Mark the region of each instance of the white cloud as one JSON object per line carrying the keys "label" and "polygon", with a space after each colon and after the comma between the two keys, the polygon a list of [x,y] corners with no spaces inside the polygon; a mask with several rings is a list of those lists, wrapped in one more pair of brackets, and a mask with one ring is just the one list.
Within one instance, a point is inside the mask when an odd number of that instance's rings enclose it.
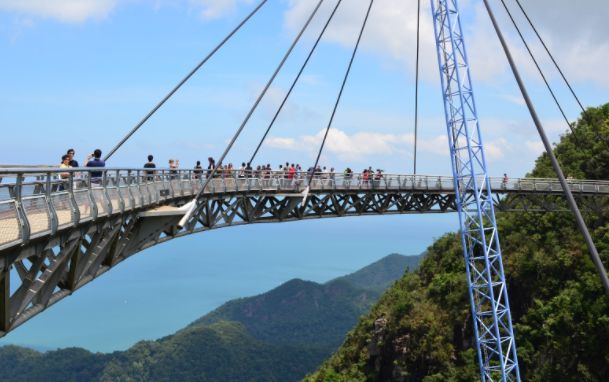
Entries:
{"label": "white cloud", "polygon": [[448,140],[446,135],[440,135],[430,139],[418,140],[418,148],[423,152],[427,152],[431,153],[435,155],[448,155],[449,148],[448,144]]}
{"label": "white cloud", "polygon": [[[367,157],[372,157],[376,155],[389,155],[403,153],[410,149],[414,141],[413,134],[389,134],[361,131],[353,134],[349,134],[342,130],[336,129],[331,129],[328,135],[324,149],[325,152],[335,155],[340,159],[346,161],[358,161],[363,160]],[[309,153],[317,153],[325,133],[325,129],[314,135],[303,135],[297,138],[269,137],[266,143],[269,147],[280,149],[296,151],[303,151]],[[438,142],[432,141],[420,145],[426,149],[434,150]]]}
{"label": "white cloud", "polygon": [[[399,0],[377,0],[374,4],[361,44],[362,50],[390,58],[399,62],[399,65],[414,68],[414,59],[416,51],[416,2]],[[352,48],[365,14],[367,2],[355,1],[343,1],[324,37],[324,41],[335,43]],[[429,13],[427,2],[423,2],[421,22],[421,72],[422,76],[434,79],[438,77],[436,68],[432,64],[436,63],[435,48],[433,37],[433,27]],[[290,7],[284,16],[284,22],[285,28],[293,32],[300,28],[313,9],[314,2],[307,0],[290,0]],[[325,4],[311,29],[316,31],[321,30],[321,25],[334,7],[335,1]]]}
{"label": "white cloud", "polygon": [[[358,132],[351,135],[341,130],[335,129],[331,129],[328,134],[328,138],[325,145],[327,151],[336,155],[343,160],[356,160],[364,156],[384,154],[389,155],[401,150],[399,146],[412,139],[410,135],[401,135],[377,133],[365,132]],[[318,148],[322,141],[325,131],[323,130],[314,136],[306,136],[302,137],[304,147],[313,147]]]}
{"label": "white cloud", "polygon": [[235,11],[237,7],[243,4],[248,4],[252,3],[252,0],[189,0],[192,5],[198,8],[202,8],[200,12],[201,16],[205,19],[217,19],[225,16]]}
{"label": "white cloud", "polygon": [[8,11],[30,16],[37,17],[54,19],[62,22],[75,23],[81,23],[91,19],[102,19],[108,16],[118,3],[118,0],[0,0],[0,11]]}
{"label": "white cloud", "polygon": [[[81,23],[93,19],[105,19],[119,3],[124,3],[130,0],[0,0],[0,11],[7,11],[30,16],[53,19],[58,21],[70,23]],[[153,9],[158,11],[164,6],[174,5],[179,6],[189,6],[201,15],[205,19],[215,19],[224,17],[235,11],[239,6],[252,4],[253,0],[156,0],[150,3]]]}
{"label": "white cloud", "polygon": [[509,151],[511,148],[509,144],[506,139],[501,138],[495,141],[485,142],[484,148],[485,156],[488,161],[494,161],[505,158],[506,151]]}
{"label": "white cloud", "polygon": [[526,106],[526,103],[521,95],[505,94],[499,95],[499,99],[500,98],[514,104],[521,106]]}
{"label": "white cloud", "polygon": [[287,150],[298,150],[299,148],[295,139],[291,138],[273,137],[271,136],[266,139],[265,144],[271,148],[275,148]]}
{"label": "white cloud", "polygon": [[545,151],[545,148],[543,144],[540,140],[536,141],[526,141],[525,144],[526,148],[532,153],[536,155],[539,155]]}
{"label": "white cloud", "polygon": [[[609,88],[609,71],[604,70],[609,59],[609,42],[606,38],[609,33],[609,9],[606,5],[606,0],[588,0],[585,7],[576,2],[565,0],[540,0],[533,2],[526,2],[525,6],[547,44],[570,79],[574,81],[585,81]],[[396,61],[403,67],[413,70],[416,47],[416,2],[399,0],[376,0],[362,44],[362,50]],[[463,23],[470,62],[475,81],[495,82],[498,77],[509,74],[507,62],[483,5],[479,2],[461,2],[461,13],[467,15]],[[353,46],[354,40],[365,10],[365,3],[358,1],[343,2],[326,36],[326,40],[349,47]],[[428,1],[423,3],[421,18],[421,56],[422,78],[436,81],[438,76],[433,27]],[[516,60],[526,74],[538,80],[538,75],[502,7],[498,3],[493,6]],[[286,29],[297,30],[314,6],[310,0],[290,0],[290,7],[283,18]],[[551,79],[558,79],[557,73],[553,72],[548,59],[543,58],[535,38],[526,27],[526,21],[519,17],[514,6],[513,11],[519,20],[520,25]],[[585,20],[584,24],[573,20]]]}
{"label": "white cloud", "polygon": [[[377,164],[379,158],[403,158],[405,153],[408,157],[412,154],[414,139],[413,134],[393,134],[362,131],[351,134],[339,129],[331,129],[324,148],[325,155],[331,155],[348,164],[364,163],[372,160]],[[265,143],[266,146],[276,149],[306,153],[312,157],[316,155],[326,130],[322,130],[314,135],[303,135],[296,138],[290,137],[279,137],[273,136],[268,138]],[[448,150],[447,137],[443,135],[419,138],[418,143],[418,155],[425,160],[436,161],[443,163],[448,162]],[[511,151],[512,147],[506,140],[502,138],[485,143],[485,150],[487,161],[494,162],[504,159]]]}

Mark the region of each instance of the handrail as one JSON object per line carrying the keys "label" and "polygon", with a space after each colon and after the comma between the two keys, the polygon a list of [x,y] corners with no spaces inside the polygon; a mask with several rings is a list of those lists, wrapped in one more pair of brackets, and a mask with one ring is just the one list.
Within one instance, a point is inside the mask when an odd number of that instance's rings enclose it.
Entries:
{"label": "handrail", "polygon": [[[135,172],[147,172],[152,171],[156,173],[166,173],[173,172],[179,174],[194,174],[196,169],[147,168],[131,167],[126,168],[112,167],[97,168],[91,167],[66,168],[50,167],[6,167],[0,166],[0,176],[21,174],[38,175],[66,173],[101,172],[108,172],[117,171],[124,172],[128,171]],[[397,177],[421,179],[428,181],[432,179],[444,179],[452,181],[452,177],[448,176],[429,174],[431,175],[418,175],[383,173],[381,177]],[[554,178],[540,178],[526,177],[509,179],[508,183],[521,182],[559,182]],[[568,183],[605,184],[609,184],[609,180],[571,179],[567,179]],[[347,178],[345,174],[341,172],[325,172],[314,175],[317,177],[330,177],[334,178],[339,177]],[[276,177],[288,174],[283,171],[272,170],[269,172],[266,170],[260,170],[263,172],[270,173],[271,177]],[[240,169],[234,169],[229,171],[232,178],[239,178]],[[504,177],[490,177],[491,182],[503,182]],[[363,173],[353,172],[350,179],[355,179],[362,176]],[[304,177],[308,174],[306,171],[296,172],[296,176]],[[226,177],[227,170],[222,170],[217,177]],[[202,168],[200,174],[204,177],[208,170]],[[372,174],[372,178],[376,178],[376,174]],[[255,169],[250,172],[256,172]]]}
{"label": "handrail", "polygon": [[[0,202],[0,249],[41,236],[54,234],[60,230],[90,221],[135,210],[145,210],[180,199],[185,202],[197,195],[207,178],[208,171],[204,169],[198,173],[191,169],[187,170],[159,168],[155,169],[87,168],[59,169],[39,168],[35,169],[0,169]],[[311,179],[305,171],[291,175],[282,171],[256,171],[246,174],[242,170],[222,171],[208,183],[203,195],[215,195],[220,193],[251,192],[269,193],[299,194],[308,187],[311,192],[370,192],[432,192],[453,193],[453,177],[424,175],[373,174],[369,177],[359,173],[317,173]],[[496,177],[490,179],[492,189],[497,192],[538,192],[558,194],[563,190],[556,179],[533,178],[508,179]],[[569,180],[572,192],[609,195],[609,181]]]}

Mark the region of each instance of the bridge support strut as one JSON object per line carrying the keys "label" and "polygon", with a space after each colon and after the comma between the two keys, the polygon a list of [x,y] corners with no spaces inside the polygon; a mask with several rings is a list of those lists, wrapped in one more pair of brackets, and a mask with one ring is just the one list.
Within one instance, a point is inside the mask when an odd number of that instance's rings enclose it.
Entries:
{"label": "bridge support strut", "polygon": [[7,266],[0,269],[0,331],[4,332],[8,332],[10,328],[10,305],[9,307],[10,299],[10,268],[11,267]]}
{"label": "bridge support strut", "polygon": [[520,381],[518,362],[498,232],[494,211],[490,180],[487,170],[481,134],[477,114],[459,11],[458,0],[431,0],[432,13],[444,104],[456,199],[459,215],[462,244],[464,252],[475,338],[482,382],[493,381]]}

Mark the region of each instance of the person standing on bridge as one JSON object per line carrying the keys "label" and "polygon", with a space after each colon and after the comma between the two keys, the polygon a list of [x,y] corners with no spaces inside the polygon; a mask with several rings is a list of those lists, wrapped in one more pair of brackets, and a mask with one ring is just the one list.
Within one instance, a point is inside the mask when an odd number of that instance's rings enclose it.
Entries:
{"label": "person standing on bridge", "polygon": [[345,179],[351,179],[353,173],[352,170],[348,167],[344,170],[343,175]]}
{"label": "person standing on bridge", "polygon": [[[101,149],[96,149],[92,154],[88,155],[86,160],[85,167],[91,167],[102,168],[106,166],[105,161],[101,159],[102,153]],[[91,181],[94,183],[101,183],[102,171],[91,171],[90,174]]]}
{"label": "person standing on bridge", "polygon": [[383,172],[381,169],[377,169],[374,179],[374,186],[377,187],[379,186],[381,181],[383,177]]}
{"label": "person standing on bridge", "polygon": [[[153,161],[153,155],[148,155],[147,160],[148,158],[148,162],[144,164],[144,168],[152,169],[156,168],[156,164]],[[147,176],[147,180],[152,182],[155,172],[154,170],[149,170],[145,171],[145,173]]]}
{"label": "person standing on bridge", "polygon": [[292,181],[295,179],[296,173],[296,168],[294,164],[291,164],[291,165],[288,170],[288,178],[291,182]]}
{"label": "person standing on bridge", "polygon": [[208,157],[208,159],[207,178],[211,177],[212,174],[216,166],[215,161],[212,157]]}
{"label": "person standing on bridge", "polygon": [[[65,169],[73,167],[70,164],[70,156],[67,154],[62,156],[60,166],[58,166],[62,169]],[[59,174],[61,179],[65,179],[69,178],[69,172],[63,172]]]}
{"label": "person standing on bridge", "polygon": [[66,154],[69,156],[69,163],[70,167],[76,168],[80,166],[79,165],[78,161],[74,159],[75,155],[75,151],[73,148],[69,148],[71,149],[68,149]]}
{"label": "person standing on bridge", "polygon": [[[62,156],[60,166],[58,166],[62,169],[66,169],[71,168],[70,164],[70,155],[66,154]],[[64,182],[60,183],[58,187],[57,186],[57,191],[62,191],[65,189],[64,181],[70,178],[70,173],[68,172],[61,172],[59,175],[60,177]]]}
{"label": "person standing on bridge", "polygon": [[179,160],[169,159],[170,177],[170,179],[176,179],[178,171],[177,170],[179,167]]}
{"label": "person standing on bridge", "polygon": [[369,173],[368,169],[364,169],[362,173],[361,180],[362,178],[362,186],[366,187],[368,186],[370,173]]}
{"label": "person standing on bridge", "polygon": [[344,170],[343,175],[343,183],[346,188],[350,187],[351,179],[352,179],[353,171],[349,168],[351,167],[348,167]]}
{"label": "person standing on bridge", "polygon": [[232,163],[229,163],[228,166],[225,167],[224,176],[226,178],[232,178],[234,173],[234,168]]}
{"label": "person standing on bridge", "polygon": [[196,161],[196,164],[193,171],[194,177],[194,179],[200,179],[202,172],[202,168],[201,163],[200,161]]}

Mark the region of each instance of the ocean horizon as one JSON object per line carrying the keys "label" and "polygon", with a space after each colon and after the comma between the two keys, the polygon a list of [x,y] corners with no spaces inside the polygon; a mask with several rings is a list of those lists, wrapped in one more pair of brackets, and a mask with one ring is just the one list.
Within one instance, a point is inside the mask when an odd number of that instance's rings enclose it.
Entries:
{"label": "ocean horizon", "polygon": [[457,214],[417,214],[413,215],[374,216],[324,219],[285,223],[258,224],[214,230],[174,240],[148,249],[135,255],[19,327],[0,340],[0,345],[14,344],[40,350],[49,350],[68,347],[81,347],[94,352],[108,352],[124,350],[141,340],[153,340],[169,335],[230,300],[264,293],[294,278],[322,283],[355,271],[392,253],[415,255],[422,253],[436,238],[449,231],[455,231],[458,227]]}

